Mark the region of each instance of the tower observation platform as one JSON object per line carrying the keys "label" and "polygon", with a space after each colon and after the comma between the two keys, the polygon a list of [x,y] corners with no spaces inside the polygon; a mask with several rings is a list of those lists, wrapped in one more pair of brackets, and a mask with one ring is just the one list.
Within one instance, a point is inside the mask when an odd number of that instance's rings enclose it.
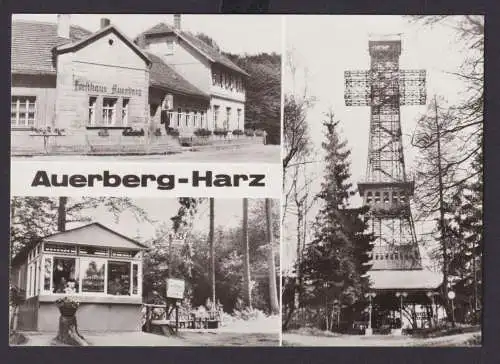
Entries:
{"label": "tower observation platform", "polygon": [[426,104],[426,70],[402,70],[399,66],[399,59],[402,49],[401,36],[398,34],[371,36],[368,43],[368,49],[371,60],[369,70],[345,71],[345,106],[365,106],[370,107],[369,141],[365,179],[358,183],[358,189],[364,205],[369,205],[369,228],[375,237],[374,246],[371,256],[371,268],[369,272],[373,297],[383,295],[385,303],[389,308],[397,307],[399,301],[402,314],[402,296],[409,302],[427,304],[431,296],[428,292],[437,290],[442,282],[442,275],[424,270],[415,231],[410,202],[414,192],[414,181],[406,174],[402,138],[400,107],[407,105],[422,105]]}

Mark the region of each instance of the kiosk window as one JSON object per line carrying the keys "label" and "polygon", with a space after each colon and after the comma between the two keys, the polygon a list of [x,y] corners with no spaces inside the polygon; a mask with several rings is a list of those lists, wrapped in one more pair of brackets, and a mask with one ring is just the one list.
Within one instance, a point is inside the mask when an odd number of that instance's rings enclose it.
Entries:
{"label": "kiosk window", "polygon": [[104,98],[103,101],[103,115],[102,119],[103,125],[107,126],[114,125],[116,121],[116,107],[117,99],[113,98]]}
{"label": "kiosk window", "polygon": [[105,261],[98,259],[85,259],[81,258],[82,282],[82,292],[105,293],[105,268],[106,266]]}
{"label": "kiosk window", "polygon": [[138,264],[133,264],[132,267],[133,267],[132,274],[132,288],[133,286],[132,294],[138,294]]}
{"label": "kiosk window", "polygon": [[[78,283],[79,279],[78,275],[78,271],[75,258],[54,258],[52,274],[52,289],[53,293],[78,293]],[[44,285],[46,286],[46,282]]]}
{"label": "kiosk window", "polygon": [[51,290],[51,286],[52,266],[52,258],[50,257],[45,257],[44,262],[44,291],[46,291],[50,292]]}
{"label": "kiosk window", "polygon": [[32,96],[11,96],[11,126],[16,127],[29,127],[34,126],[35,121],[36,105],[36,97]]}
{"label": "kiosk window", "polygon": [[131,268],[131,264],[128,262],[124,262],[108,261],[108,288],[107,293],[111,295],[130,295]]}

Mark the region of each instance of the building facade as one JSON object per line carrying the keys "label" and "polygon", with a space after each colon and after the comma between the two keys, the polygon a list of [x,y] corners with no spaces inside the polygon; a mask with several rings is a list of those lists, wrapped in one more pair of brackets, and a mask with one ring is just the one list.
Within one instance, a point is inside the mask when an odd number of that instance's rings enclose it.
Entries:
{"label": "building facade", "polygon": [[153,151],[178,144],[168,133],[173,129],[192,134],[197,129],[223,129],[230,131],[244,128],[244,81],[245,73],[217,51],[196,38],[177,31],[140,37],[148,40],[144,43],[133,42],[106,19],[102,19],[100,29],[95,33],[70,24],[70,15],[58,15],[58,24],[21,21],[14,21],[12,25],[11,81],[11,142],[13,154],[34,153],[46,151],[65,152],[115,152],[119,149],[141,152]]}
{"label": "building facade", "polygon": [[92,224],[47,236],[21,252],[13,259],[11,267],[11,281],[26,292],[26,300],[19,308],[17,326],[20,330],[48,332],[56,332],[59,324],[59,311],[55,303],[60,298],[70,296],[81,302],[77,314],[79,329],[89,331],[140,331],[142,314],[142,257],[145,246],[98,223]]}
{"label": "building facade", "polygon": [[[175,25],[171,26],[164,23],[158,24],[138,36],[135,40],[139,47],[160,57],[165,63],[174,68],[177,72],[210,97],[210,102],[207,117],[206,127],[210,129],[239,130],[244,130],[245,102],[246,98],[245,91],[245,81],[249,75],[213,46],[205,42],[188,32],[181,30],[180,15],[175,15]],[[174,105],[173,111],[179,113],[185,113],[189,115],[197,111],[190,108],[184,108],[180,105]]]}

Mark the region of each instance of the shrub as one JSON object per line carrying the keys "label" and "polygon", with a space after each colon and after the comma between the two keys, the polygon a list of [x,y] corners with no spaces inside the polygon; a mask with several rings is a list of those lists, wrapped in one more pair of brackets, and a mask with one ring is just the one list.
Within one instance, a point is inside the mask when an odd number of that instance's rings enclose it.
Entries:
{"label": "shrub", "polygon": [[154,136],[162,136],[162,133],[160,128],[157,128],[154,132]]}
{"label": "shrub", "polygon": [[210,136],[212,133],[213,132],[209,130],[204,128],[199,128],[194,131],[194,135],[199,137],[203,137]]}
{"label": "shrub", "polygon": [[266,131],[262,130],[259,129],[255,131],[255,135],[260,137],[265,136],[265,132]]}
{"label": "shrub", "polygon": [[125,136],[144,136],[145,134],[144,129],[141,128],[140,130],[134,130],[130,128],[126,128],[128,129],[124,129],[122,135]]}
{"label": "shrub", "polygon": [[252,136],[252,138],[255,134],[254,131],[250,129],[246,129],[244,132],[246,136]]}
{"label": "shrub", "polygon": [[222,129],[215,129],[213,132],[214,135],[221,136],[227,136],[228,134],[228,130]]}
{"label": "shrub", "polygon": [[179,130],[174,128],[169,127],[167,130],[167,135],[174,136],[174,137],[178,137],[179,135]]}
{"label": "shrub", "polygon": [[239,129],[235,129],[237,130],[233,130],[232,134],[237,136],[242,135],[245,133],[241,130]]}
{"label": "shrub", "polygon": [[[109,131],[106,129],[100,129],[98,132],[98,136],[102,137],[106,137],[109,136]],[[125,133],[125,130],[124,131]]]}

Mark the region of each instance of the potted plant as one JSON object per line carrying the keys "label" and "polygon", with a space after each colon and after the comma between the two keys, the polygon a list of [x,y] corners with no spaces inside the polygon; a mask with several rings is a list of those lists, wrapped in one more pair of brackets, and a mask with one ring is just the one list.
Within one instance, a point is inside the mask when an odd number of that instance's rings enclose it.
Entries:
{"label": "potted plant", "polygon": [[[76,299],[66,296],[63,298],[58,299],[55,303],[60,312],[59,325],[58,333],[55,340],[66,345],[79,346],[87,346],[88,344],[83,336],[79,333],[77,324],[76,313],[80,304]],[[64,292],[70,294],[75,292],[74,287],[68,286]]]}

